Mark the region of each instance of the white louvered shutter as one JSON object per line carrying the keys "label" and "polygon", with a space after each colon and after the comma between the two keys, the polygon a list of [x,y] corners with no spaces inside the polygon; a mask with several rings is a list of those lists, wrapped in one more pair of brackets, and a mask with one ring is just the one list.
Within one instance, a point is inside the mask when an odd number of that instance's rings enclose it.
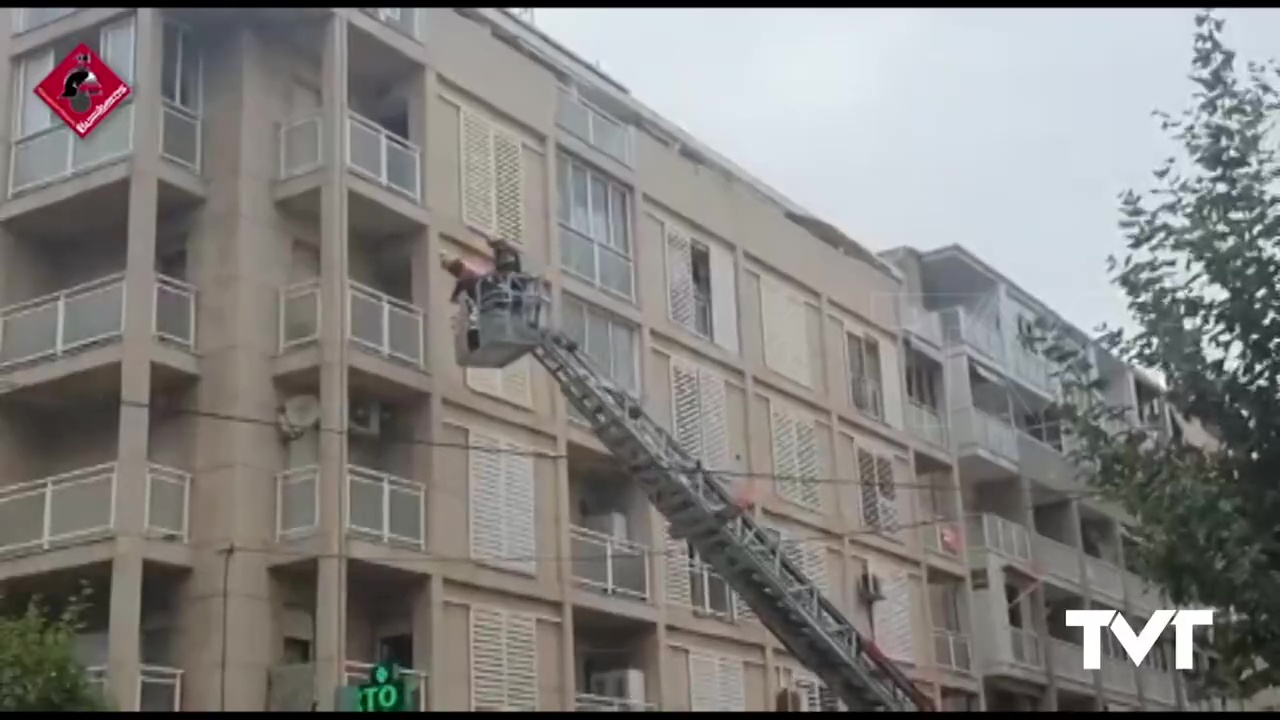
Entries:
{"label": "white louvered shutter", "polygon": [[817,679],[811,676],[797,677],[794,681],[794,689],[800,695],[801,703],[800,712],[820,712],[822,708],[821,703],[821,684]]}
{"label": "white louvered shutter", "polygon": [[533,458],[526,454],[529,450],[508,444],[508,451],[503,459],[504,477],[504,555],[507,559],[506,564],[515,570],[532,574],[536,572],[536,502]]}
{"label": "white louvered shutter", "polygon": [[732,595],[734,606],[734,619],[744,622],[754,622],[758,621],[758,617],[743,598],[734,591]]}
{"label": "white louvered shutter", "polygon": [[496,439],[473,431],[469,435],[469,518],[471,555],[478,559],[502,558],[505,548],[505,474],[501,443]]}
{"label": "white louvered shutter", "polygon": [[703,464],[706,468],[714,470],[725,470],[729,468],[729,443],[726,412],[725,383],[724,379],[701,367],[698,371],[698,382],[702,435],[701,443]]}
{"label": "white louvered shutter", "polygon": [[718,661],[716,657],[699,653],[690,652],[688,656],[689,668],[690,710],[696,712],[712,712],[722,710],[719,706],[721,694],[720,690]]}
{"label": "white louvered shutter", "polygon": [[775,371],[785,375],[789,374],[788,362],[789,352],[787,345],[788,340],[787,319],[782,305],[785,300],[779,287],[771,280],[761,277],[759,282],[763,345],[765,365]]}
{"label": "white louvered shutter", "polygon": [[819,483],[819,463],[817,438],[814,424],[811,420],[797,418],[794,424],[795,430],[795,472],[800,479],[798,488],[799,502],[816,511],[822,510],[822,496]]}
{"label": "white louvered shutter", "polygon": [[466,368],[466,383],[473,391],[494,397],[502,397],[504,384],[503,369],[499,368]]}
{"label": "white louvered shutter", "polygon": [[879,533],[883,531],[881,508],[878,491],[878,483],[876,471],[876,456],[864,448],[858,446],[856,450],[858,457],[858,478],[862,508],[862,515],[864,523],[869,529]]}
{"label": "white louvered shutter", "polygon": [[666,228],[666,248],[669,308],[670,318],[676,323],[687,328],[693,328],[695,324],[695,298],[692,271],[691,244],[689,238],[679,229],[667,223]]}
{"label": "white louvered shutter", "polygon": [[519,139],[505,132],[495,131],[493,137],[493,165],[495,208],[495,234],[498,239],[519,243],[523,241],[525,224],[524,213],[524,191],[523,144]]}
{"label": "white louvered shutter", "polygon": [[826,548],[821,542],[811,541],[801,545],[803,562],[802,567],[814,586],[824,595],[829,592],[829,584],[827,566]]}
{"label": "white louvered shutter", "polygon": [[717,661],[718,710],[729,712],[745,712],[745,671],[742,661],[726,657],[720,657]]}
{"label": "white louvered shutter", "polygon": [[692,606],[692,594],[689,570],[688,544],[684,541],[672,539],[670,525],[666,528],[665,539],[666,548],[665,559],[667,598],[671,602],[684,606]]}
{"label": "white louvered shutter", "polygon": [[783,300],[783,311],[785,315],[784,326],[787,330],[785,349],[787,355],[786,364],[788,368],[787,374],[795,381],[807,387],[811,386],[812,378],[808,337],[808,319],[807,306],[801,299],[788,294]]}
{"label": "white louvered shutter", "polygon": [[903,662],[914,662],[913,650],[914,646],[911,623],[911,593],[909,576],[905,573],[898,572],[882,577],[881,585],[884,598],[873,605],[873,618],[876,643],[886,655],[895,660]]}
{"label": "white louvered shutter", "polygon": [[779,496],[793,502],[799,502],[800,494],[799,490],[795,436],[794,419],[788,411],[777,402],[770,402],[771,431],[776,491]]}
{"label": "white louvered shutter", "polygon": [[489,235],[495,234],[496,214],[494,164],[494,135],[491,123],[485,118],[463,109],[460,113],[461,179],[463,222]]}
{"label": "white louvered shutter", "polygon": [[501,397],[513,403],[526,407],[532,407],[532,358],[527,355],[505,367],[498,370],[501,387]]}
{"label": "white louvered shutter", "polygon": [[472,605],[470,616],[471,704],[473,711],[495,711],[505,709],[507,701],[506,684],[506,662],[505,617],[503,611]]}
{"label": "white louvered shutter", "polygon": [[876,456],[876,479],[880,508],[881,519],[884,531],[888,533],[897,533],[900,529],[898,502],[892,461],[887,456]]}
{"label": "white louvered shutter", "polygon": [[508,613],[506,619],[505,647],[506,663],[505,671],[506,689],[506,706],[508,710],[523,711],[537,711],[538,700],[536,619],[530,616]]}
{"label": "white louvered shutter", "polygon": [[673,418],[673,436],[692,457],[703,458],[700,394],[698,386],[698,372],[696,366],[673,357],[671,363],[672,406]]}

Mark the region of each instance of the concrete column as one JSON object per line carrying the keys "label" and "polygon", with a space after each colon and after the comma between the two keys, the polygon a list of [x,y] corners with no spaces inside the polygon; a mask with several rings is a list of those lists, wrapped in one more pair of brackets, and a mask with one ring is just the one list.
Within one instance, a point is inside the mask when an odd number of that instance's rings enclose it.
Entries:
{"label": "concrete column", "polygon": [[327,27],[322,55],[323,147],[326,164],[321,188],[320,251],[320,288],[321,306],[320,353],[321,357],[320,378],[321,426],[319,459],[320,473],[320,531],[324,555],[317,560],[316,639],[316,687],[319,710],[330,710],[333,706],[335,688],[341,684],[345,656],[346,596],[346,567],[342,501],[347,447],[345,431],[347,423],[346,353],[347,201],[346,179],[347,25],[344,16],[335,14]]}
{"label": "concrete column", "polygon": [[160,137],[159,68],[163,58],[159,9],[139,8],[135,20],[137,72],[133,95],[134,129],[132,174],[129,183],[125,285],[125,306],[116,485],[115,519],[118,536],[111,580],[108,644],[108,681],[119,710],[137,710],[140,651],[141,597],[144,570],[141,555],[142,535],[145,529],[146,478],[148,463],[150,380],[150,356],[155,278],[155,245],[158,193],[158,144],[139,139]]}

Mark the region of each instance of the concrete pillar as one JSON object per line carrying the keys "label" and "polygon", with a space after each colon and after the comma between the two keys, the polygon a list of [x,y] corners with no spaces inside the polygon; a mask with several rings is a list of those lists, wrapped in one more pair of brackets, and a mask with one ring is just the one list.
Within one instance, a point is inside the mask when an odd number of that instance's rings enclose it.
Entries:
{"label": "concrete pillar", "polygon": [[320,531],[324,555],[317,560],[316,637],[316,687],[319,710],[330,710],[333,706],[335,688],[341,684],[345,656],[346,598],[346,572],[343,507],[342,503],[347,447],[345,431],[347,418],[346,342],[347,212],[346,154],[347,60],[347,23],[342,14],[335,14],[327,27],[322,55],[323,149],[326,164],[321,188],[320,263],[321,330],[320,335],[320,379],[321,425],[319,461],[320,471]]}

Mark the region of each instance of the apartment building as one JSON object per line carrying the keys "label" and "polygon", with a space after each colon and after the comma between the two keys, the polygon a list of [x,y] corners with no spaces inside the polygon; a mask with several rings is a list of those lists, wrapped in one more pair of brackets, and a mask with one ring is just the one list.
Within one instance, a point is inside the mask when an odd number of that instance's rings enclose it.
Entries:
{"label": "apartment building", "polygon": [[[439,252],[476,256],[489,236],[513,239],[553,285],[559,321],[614,380],[634,390],[692,452],[756,493],[759,513],[848,614],[945,707],[981,707],[980,683],[966,619],[968,575],[955,524],[935,524],[925,503],[955,503],[955,470],[945,438],[908,433],[896,304],[899,272],[645,109],[620,86],[513,17],[493,9],[13,9],[0,56],[11,108],[0,114],[0,152],[10,172],[0,204],[0,460],[0,586],[10,602],[93,589],[80,653],[121,710],[330,710],[375,661],[394,662],[412,675],[413,701],[426,710],[580,709],[765,710],[794,695],[809,710],[828,702],[814,677],[792,660],[718,577],[667,534],[664,522],[568,409],[549,377],[526,360],[499,371],[464,371],[454,361],[450,278],[437,265]],[[78,140],[32,90],[80,42],[89,45],[133,91],[88,139]]]}

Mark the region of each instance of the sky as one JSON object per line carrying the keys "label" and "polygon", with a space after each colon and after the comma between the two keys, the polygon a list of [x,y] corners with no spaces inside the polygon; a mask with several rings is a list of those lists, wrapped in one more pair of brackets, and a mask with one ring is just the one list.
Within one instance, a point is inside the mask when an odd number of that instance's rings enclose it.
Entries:
{"label": "sky", "polygon": [[[834,224],[874,252],[905,244],[927,249],[959,242],[1078,326],[1089,331],[1101,322],[1125,323],[1123,296],[1107,280],[1106,257],[1125,252],[1116,224],[1119,192],[1148,187],[1152,169],[1175,149],[1150,115],[1153,110],[1181,111],[1193,91],[1188,76],[1194,11],[1187,9],[536,9],[534,24],[626,86],[636,98],[808,210]],[[1280,10],[1225,10],[1227,41],[1245,60],[1280,56]]]}

